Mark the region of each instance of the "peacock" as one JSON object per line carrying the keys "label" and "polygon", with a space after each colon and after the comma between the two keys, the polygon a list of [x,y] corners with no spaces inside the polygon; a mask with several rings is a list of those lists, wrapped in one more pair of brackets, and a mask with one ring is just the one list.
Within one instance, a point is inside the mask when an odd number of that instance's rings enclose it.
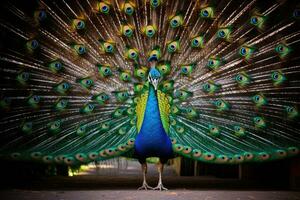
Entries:
{"label": "peacock", "polygon": [[[80,165],[121,156],[137,159],[140,163],[143,175],[142,189],[167,190],[162,183],[163,168],[169,159],[180,156],[203,162],[222,164],[238,164],[246,162],[261,162],[287,158],[298,155],[300,146],[299,112],[300,96],[300,59],[299,55],[300,31],[300,5],[296,1],[284,0],[271,1],[253,0],[238,1],[228,0],[66,0],[59,1],[42,0],[25,1],[1,1],[1,39],[0,48],[1,80],[0,107],[2,112],[0,135],[0,156],[2,160],[16,160],[45,163],[51,165]],[[159,177],[158,185],[152,189],[146,182],[147,158],[159,157],[157,166]]]}

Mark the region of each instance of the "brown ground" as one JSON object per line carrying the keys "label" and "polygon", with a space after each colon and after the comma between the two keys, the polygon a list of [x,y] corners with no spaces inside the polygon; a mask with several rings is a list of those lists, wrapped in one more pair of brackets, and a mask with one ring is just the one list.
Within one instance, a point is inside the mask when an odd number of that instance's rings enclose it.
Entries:
{"label": "brown ground", "polygon": [[[140,186],[142,181],[139,163],[129,163],[126,167],[122,166],[118,169],[112,168],[103,168],[97,171],[93,168],[85,172],[78,176],[68,177],[53,177],[24,181],[16,182],[12,185],[4,185],[0,191],[0,199],[3,200],[9,199],[14,200],[34,200],[38,199],[49,200],[105,200],[115,199],[126,200],[157,200],[161,199],[172,200],[190,200],[188,199],[213,200],[218,199],[225,200],[300,200],[300,191],[283,191],[282,188],[267,185],[263,183],[240,181],[236,179],[219,179],[212,177],[182,177],[176,176],[170,167],[166,167],[164,174],[164,184],[170,191],[139,191],[135,190]],[[148,181],[150,186],[155,186],[158,180],[155,166],[149,166]]]}

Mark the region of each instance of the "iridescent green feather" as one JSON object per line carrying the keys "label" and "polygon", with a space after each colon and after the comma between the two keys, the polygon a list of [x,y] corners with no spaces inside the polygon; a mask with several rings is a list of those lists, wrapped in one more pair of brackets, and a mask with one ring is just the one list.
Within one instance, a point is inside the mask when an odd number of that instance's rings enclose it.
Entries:
{"label": "iridescent green feather", "polygon": [[169,123],[170,107],[169,100],[166,93],[163,92],[159,90],[157,90],[157,96],[159,108],[160,114],[160,118],[162,122],[164,129],[166,133],[169,133]]}
{"label": "iridescent green feather", "polygon": [[139,133],[141,128],[141,127],[143,123],[145,111],[146,110],[146,106],[148,98],[148,90],[145,90],[140,96],[138,99],[136,107],[137,124],[137,129]]}

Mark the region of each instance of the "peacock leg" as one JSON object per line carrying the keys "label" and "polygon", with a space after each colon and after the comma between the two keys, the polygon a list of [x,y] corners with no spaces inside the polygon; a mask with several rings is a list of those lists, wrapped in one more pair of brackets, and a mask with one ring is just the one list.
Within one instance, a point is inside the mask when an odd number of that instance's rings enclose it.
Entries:
{"label": "peacock leg", "polygon": [[157,164],[157,166],[159,174],[159,180],[158,185],[154,188],[152,189],[155,190],[161,190],[159,191],[164,190],[169,190],[163,186],[162,181],[162,175],[164,164],[161,163],[161,162]]}
{"label": "peacock leg", "polygon": [[147,166],[147,165],[146,163],[142,163],[141,165],[143,174],[143,182],[142,186],[137,189],[139,190],[143,190],[154,189],[148,185],[146,181]]}

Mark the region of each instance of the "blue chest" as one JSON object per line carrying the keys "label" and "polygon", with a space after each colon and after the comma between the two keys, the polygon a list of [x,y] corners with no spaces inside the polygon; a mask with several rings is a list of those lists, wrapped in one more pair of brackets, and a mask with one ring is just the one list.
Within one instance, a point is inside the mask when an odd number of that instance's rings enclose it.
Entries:
{"label": "blue chest", "polygon": [[139,133],[136,138],[135,143],[135,153],[140,157],[146,158],[149,157],[163,157],[167,158],[172,156],[173,153],[172,148],[172,144],[170,139],[167,135],[164,129],[161,121],[160,116],[158,101],[156,96],[156,92],[152,86],[150,86],[148,98],[145,111],[143,123]]}

